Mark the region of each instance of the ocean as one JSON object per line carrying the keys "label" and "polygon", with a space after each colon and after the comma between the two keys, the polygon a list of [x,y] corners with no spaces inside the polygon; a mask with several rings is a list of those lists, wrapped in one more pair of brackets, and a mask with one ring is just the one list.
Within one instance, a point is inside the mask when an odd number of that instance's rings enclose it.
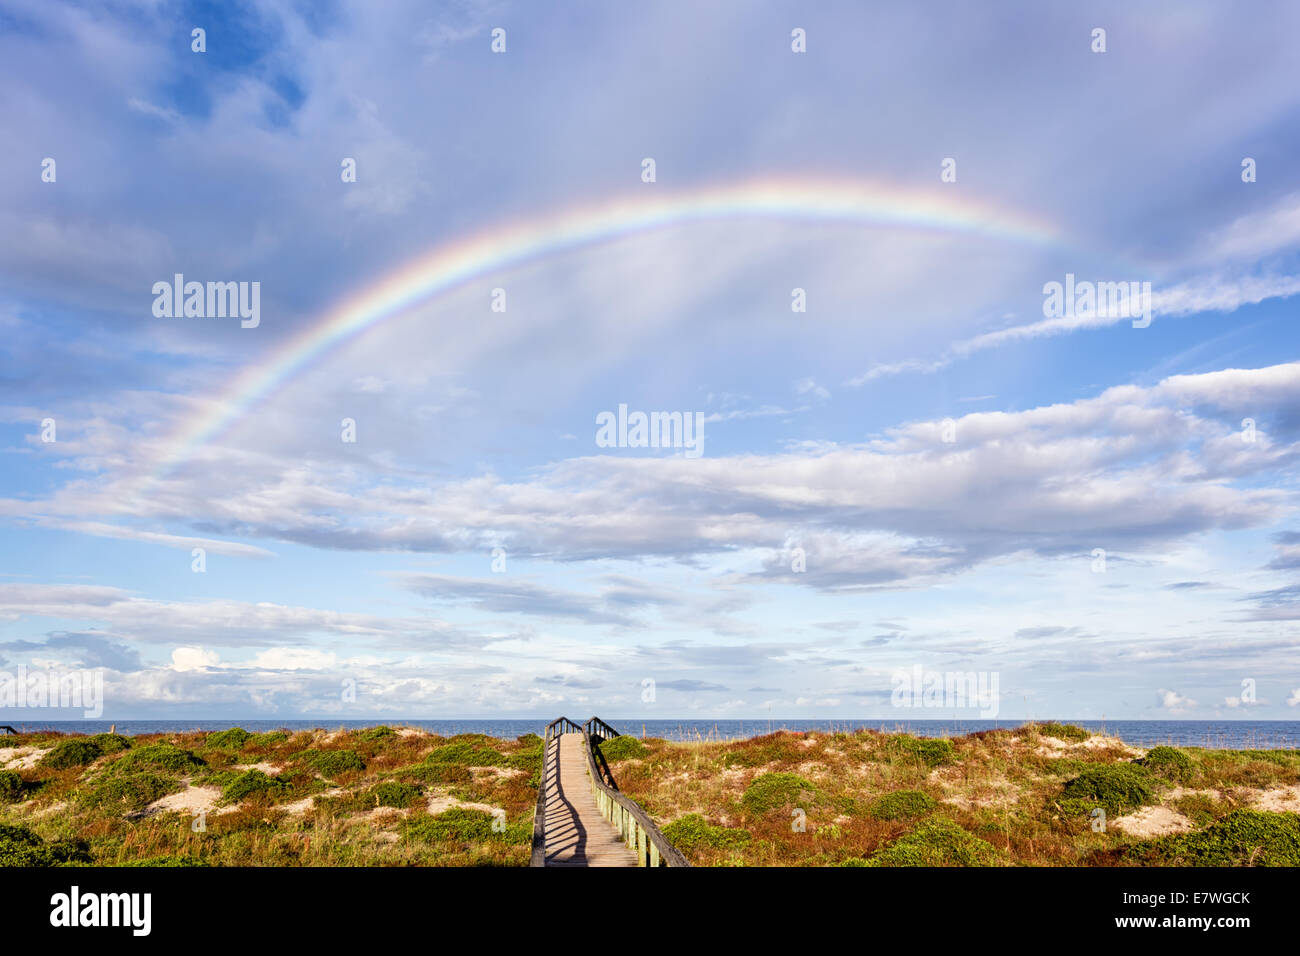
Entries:
{"label": "ocean", "polygon": [[[361,728],[384,724],[415,727],[443,736],[475,732],[508,740],[527,733],[542,733],[547,719],[453,719],[415,720],[398,718],[357,720],[335,719],[284,720],[127,720],[17,721],[0,717],[0,725],[7,723],[22,732],[50,730],[74,733],[101,733],[115,726],[117,732],[129,735],[227,729],[238,726],[250,731]],[[748,738],[779,730],[838,732],[858,730],[904,731],[920,736],[939,737],[959,735],[975,731],[1018,727],[1025,721],[959,720],[800,720],[796,719],[702,720],[695,718],[646,720],[633,718],[607,721],[625,734],[663,738],[670,740],[722,740]],[[1292,749],[1300,747],[1300,721],[1197,720],[1074,720],[1059,717],[1061,723],[1070,723],[1111,734],[1134,746],[1149,747],[1159,744],[1224,749]]]}

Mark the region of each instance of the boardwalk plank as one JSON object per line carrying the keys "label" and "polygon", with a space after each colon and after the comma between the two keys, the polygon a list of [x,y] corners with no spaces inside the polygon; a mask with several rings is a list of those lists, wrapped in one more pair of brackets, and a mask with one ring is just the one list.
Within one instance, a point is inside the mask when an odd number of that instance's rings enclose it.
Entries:
{"label": "boardwalk plank", "polygon": [[545,866],[637,866],[637,855],[625,845],[614,826],[601,815],[592,792],[582,734],[567,733],[553,738],[546,754],[545,805]]}

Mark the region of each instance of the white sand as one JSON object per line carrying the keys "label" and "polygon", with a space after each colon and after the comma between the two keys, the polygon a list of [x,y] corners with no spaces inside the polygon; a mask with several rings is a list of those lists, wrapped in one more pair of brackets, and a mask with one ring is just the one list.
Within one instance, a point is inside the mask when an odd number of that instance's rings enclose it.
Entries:
{"label": "white sand", "polygon": [[222,791],[218,787],[189,785],[186,789],[176,793],[167,795],[152,803],[145,809],[145,815],[168,812],[177,812],[192,815],[202,812],[218,815],[233,813],[238,809],[237,805],[225,807],[217,807],[216,803],[220,799]]}
{"label": "white sand", "polygon": [[1300,784],[1257,792],[1250,799],[1250,805],[1256,809],[1262,810],[1284,812],[1300,812]]}
{"label": "white sand", "polygon": [[0,767],[11,770],[30,769],[53,748],[39,748],[31,746],[24,746],[15,748],[7,748],[0,750]]}
{"label": "white sand", "polygon": [[1162,806],[1150,806],[1139,809],[1134,813],[1112,819],[1109,824],[1129,835],[1143,839],[1190,831],[1194,828],[1192,822],[1185,816],[1170,808]]}

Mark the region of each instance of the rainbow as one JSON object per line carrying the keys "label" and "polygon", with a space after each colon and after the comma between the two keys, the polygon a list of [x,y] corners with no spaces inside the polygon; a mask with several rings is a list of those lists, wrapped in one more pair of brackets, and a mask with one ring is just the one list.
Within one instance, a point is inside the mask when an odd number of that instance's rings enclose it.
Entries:
{"label": "rainbow", "polygon": [[269,359],[237,376],[223,397],[186,422],[167,442],[155,476],[161,475],[184,460],[321,357],[371,327],[479,278],[540,258],[656,230],[705,221],[751,218],[841,224],[975,235],[1017,243],[1052,244],[1061,240],[1055,229],[1028,216],[963,200],[952,185],[928,192],[908,192],[896,186],[864,181],[815,181],[784,179],[764,179],[672,193],[657,185],[643,185],[640,198],[614,198],[492,228],[462,240],[451,241],[414,260],[344,300],[277,350]]}

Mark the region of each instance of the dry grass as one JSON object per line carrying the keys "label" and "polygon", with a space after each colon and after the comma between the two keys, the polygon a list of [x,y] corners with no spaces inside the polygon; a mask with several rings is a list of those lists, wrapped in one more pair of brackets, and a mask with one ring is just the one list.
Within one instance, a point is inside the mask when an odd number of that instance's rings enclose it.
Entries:
{"label": "dry grass", "polygon": [[[741,741],[702,740],[684,743],[650,740],[610,763],[621,788],[644,806],[693,862],[700,865],[1188,865],[1188,861],[1300,864],[1300,838],[1294,829],[1300,804],[1300,754],[1292,750],[1183,750],[1179,753],[1147,752],[1077,728],[1032,725],[938,740],[875,731],[778,733]],[[3,741],[0,757],[24,755],[8,767],[22,779],[22,792],[0,807],[0,823],[30,828],[65,858],[103,865],[178,862],[248,866],[526,866],[540,760],[540,739],[503,741],[472,734],[445,739],[405,727],[398,731],[324,731],[221,737],[203,733],[141,736],[125,751],[104,754],[82,768],[54,769],[28,759],[67,738],[40,733]],[[1091,811],[1099,802],[1108,805],[1106,827],[1096,832]],[[203,795],[208,812],[200,819],[191,813],[196,793]],[[505,815],[504,833],[490,825],[498,810]]]}
{"label": "dry grass", "polygon": [[[1058,737],[1030,724],[1019,729],[979,732],[935,744],[905,734],[781,732],[741,741],[672,742],[647,739],[648,756],[611,764],[620,788],[640,802],[698,865],[833,865],[908,861],[1016,865],[1112,865],[1130,862],[1124,851],[1145,839],[1184,828],[1183,820],[1204,828],[1239,807],[1275,808],[1282,793],[1300,782],[1300,756],[1294,751],[1188,751],[1193,775],[1186,781],[1166,780],[1138,763],[1146,751],[1075,728],[1049,727]],[[1094,832],[1091,803],[1065,797],[1065,784],[1090,767],[1114,767],[1127,766],[1150,786],[1152,808],[1115,826],[1116,812],[1103,832]],[[884,819],[872,809],[883,796],[900,791],[917,791],[911,802],[930,808],[917,819]],[[756,802],[745,795],[775,784],[787,783],[785,794]],[[1225,795],[1212,800],[1188,787]],[[810,786],[789,782],[791,774]]]}
{"label": "dry grass", "polygon": [[[25,827],[53,846],[76,846],[83,862],[110,865],[174,863],[247,866],[527,865],[541,741],[532,736],[509,742],[472,735],[444,738],[405,728],[398,733],[368,730],[263,734],[244,740],[205,733],[141,735],[128,750],[104,755],[84,767],[56,770],[34,766],[18,768],[25,789],[19,800],[0,804],[0,823]],[[201,758],[201,764],[165,766],[140,761],[151,744],[172,744]],[[7,740],[0,756],[50,747],[66,736],[40,733]],[[428,825],[452,807],[470,816],[453,827]],[[378,806],[394,794],[402,796],[403,807]],[[503,813],[505,828],[490,829],[486,822]],[[443,754],[442,763],[425,760],[434,752]],[[245,794],[250,779],[257,787]],[[214,788],[224,795],[213,801]]]}

